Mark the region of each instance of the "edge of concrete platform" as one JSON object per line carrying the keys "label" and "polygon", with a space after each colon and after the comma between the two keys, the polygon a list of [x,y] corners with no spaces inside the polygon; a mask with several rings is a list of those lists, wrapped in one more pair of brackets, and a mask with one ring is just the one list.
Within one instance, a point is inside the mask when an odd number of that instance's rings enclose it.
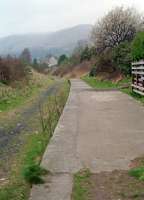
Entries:
{"label": "edge of concrete platform", "polygon": [[73,183],[73,174],[81,169],[82,166],[78,157],[77,156],[77,145],[76,141],[77,137],[77,123],[78,105],[76,93],[73,87],[72,82],[71,84],[69,95],[65,106],[61,116],[55,129],[53,136],[50,141],[47,147],[42,159],[41,166],[50,171],[52,173],[45,178],[45,184],[36,186],[34,185],[31,191],[30,200],[70,200],[71,198]]}
{"label": "edge of concrete platform", "polygon": [[45,168],[53,173],[74,173],[81,169],[82,166],[78,157],[77,152],[77,144],[76,140],[77,138],[78,108],[78,102],[77,95],[73,86],[73,82],[71,80],[71,86],[68,98],[65,106],[61,116],[57,125],[54,132],[53,137],[52,137],[44,154],[41,165]]}

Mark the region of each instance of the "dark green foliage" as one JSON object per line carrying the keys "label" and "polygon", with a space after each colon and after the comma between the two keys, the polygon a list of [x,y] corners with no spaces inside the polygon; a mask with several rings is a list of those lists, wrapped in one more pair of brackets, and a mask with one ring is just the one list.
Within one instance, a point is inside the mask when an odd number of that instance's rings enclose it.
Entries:
{"label": "dark green foliage", "polygon": [[23,175],[26,181],[31,184],[40,184],[44,183],[44,181],[41,176],[46,174],[47,172],[46,170],[42,168],[37,164],[33,164],[33,165],[25,167],[23,171]]}
{"label": "dark green foliage", "polygon": [[144,32],[141,32],[137,33],[137,34],[132,44],[132,57],[134,61],[137,61],[141,59],[144,59]]}
{"label": "dark green foliage", "polygon": [[93,77],[96,76],[97,69],[95,68],[97,67],[93,67],[90,72],[89,75],[89,76]]}
{"label": "dark green foliage", "polygon": [[112,61],[112,50],[110,49],[105,50],[103,53],[102,53],[98,55],[97,54],[96,61],[97,72],[113,72],[115,68],[115,66],[113,62]]}
{"label": "dark green foliage", "polygon": [[134,177],[140,180],[144,181],[144,167],[142,167],[138,168],[132,169],[129,171],[129,175]]}
{"label": "dark green foliage", "polygon": [[20,60],[25,64],[30,64],[32,62],[32,58],[30,50],[27,48],[25,48],[22,52],[20,56]]}
{"label": "dark green foliage", "polygon": [[81,56],[81,62],[84,60],[90,60],[91,58],[91,53],[89,48],[88,47],[88,46],[82,51]]}
{"label": "dark green foliage", "polygon": [[34,58],[33,62],[33,66],[36,67],[38,66],[38,62],[36,58]]}
{"label": "dark green foliage", "polygon": [[94,55],[94,58],[97,54],[96,48],[94,46],[89,49],[91,56],[92,58]]}
{"label": "dark green foliage", "polygon": [[36,58],[34,58],[32,67],[39,72],[41,72],[43,69],[41,66],[40,62],[39,64]]}
{"label": "dark green foliage", "polygon": [[38,64],[37,59],[34,59],[32,67],[37,71],[40,73],[44,73],[45,74],[47,72],[48,66],[46,63],[39,63]]}
{"label": "dark green foliage", "polygon": [[131,51],[131,43],[129,42],[124,42],[122,43],[113,49],[113,53],[112,57],[114,58],[112,58],[114,63],[119,70],[120,68],[120,70],[123,74],[127,75],[131,74],[131,64],[132,60]]}
{"label": "dark green foliage", "polygon": [[64,63],[64,62],[68,60],[67,56],[64,54],[60,56],[58,61],[58,65],[60,65]]}
{"label": "dark green foliage", "polygon": [[95,47],[88,48],[90,47],[86,46],[84,50],[81,52],[81,56],[80,60],[81,62],[85,60],[88,60],[88,62],[91,58],[96,56],[96,51]]}

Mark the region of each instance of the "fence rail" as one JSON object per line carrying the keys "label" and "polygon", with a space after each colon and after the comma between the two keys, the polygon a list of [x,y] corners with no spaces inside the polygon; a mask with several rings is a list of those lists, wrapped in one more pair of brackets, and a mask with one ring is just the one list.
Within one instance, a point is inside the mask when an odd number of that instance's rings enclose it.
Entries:
{"label": "fence rail", "polygon": [[132,65],[132,87],[133,91],[139,94],[144,96],[144,62],[143,60],[138,62],[133,62]]}

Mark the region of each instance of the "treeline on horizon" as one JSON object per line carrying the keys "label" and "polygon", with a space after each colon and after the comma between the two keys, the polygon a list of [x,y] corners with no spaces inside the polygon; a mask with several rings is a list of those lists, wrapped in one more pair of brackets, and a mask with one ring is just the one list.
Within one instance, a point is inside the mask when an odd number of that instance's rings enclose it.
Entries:
{"label": "treeline on horizon", "polygon": [[66,69],[67,67],[71,67],[84,61],[94,61],[91,63],[94,63],[92,69],[90,73],[91,76],[95,76],[99,72],[105,72],[118,71],[126,76],[131,74],[131,62],[139,60],[144,59],[144,23],[143,16],[136,10],[131,8],[117,7],[109,12],[95,24],[92,30],[91,35],[91,40],[89,44],[79,43],[73,52],[72,56],[68,57],[66,55],[62,55],[59,59],[59,64],[61,68]]}
{"label": "treeline on horizon", "polygon": [[37,59],[35,57],[33,60],[30,50],[27,48],[25,48],[22,52],[19,57],[9,55],[1,57],[0,55],[0,83],[3,84],[9,85],[13,85],[14,82],[23,80],[27,82],[29,81],[32,67],[33,68],[39,72],[41,73],[45,73],[45,69],[48,68],[48,65],[43,63],[38,63]]}
{"label": "treeline on horizon", "polygon": [[31,54],[28,48],[25,48],[19,57],[15,57],[10,55],[4,56],[6,57],[0,57],[0,82],[4,84],[11,84],[12,82],[21,80],[25,79],[25,80],[27,79],[29,74],[30,74],[30,68],[28,67],[32,60]]}
{"label": "treeline on horizon", "polygon": [[[58,62],[58,69],[55,74],[59,74],[59,71],[68,71],[79,64],[87,61],[92,63],[92,68],[90,72],[90,76],[96,76],[100,72],[108,72],[117,71],[127,76],[131,74],[131,62],[142,59],[144,59],[144,23],[143,16],[136,10],[131,8],[117,7],[109,12],[96,23],[93,27],[91,34],[91,41],[86,43],[82,41],[78,43],[71,56],[63,55],[60,56]],[[29,49],[26,47],[18,58],[9,55],[5,57],[0,57],[0,82],[5,84],[9,84],[14,81],[17,81],[22,79],[26,79],[30,73],[30,66],[37,70],[39,72],[44,72],[48,68],[48,64],[42,64],[35,58],[33,60]]]}

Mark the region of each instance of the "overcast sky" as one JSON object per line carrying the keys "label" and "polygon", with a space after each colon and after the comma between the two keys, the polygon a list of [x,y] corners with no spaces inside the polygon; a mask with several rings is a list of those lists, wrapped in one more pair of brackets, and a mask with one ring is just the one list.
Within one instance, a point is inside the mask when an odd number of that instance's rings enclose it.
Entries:
{"label": "overcast sky", "polygon": [[0,32],[0,37],[9,35],[13,34],[37,32],[45,32],[54,31],[65,28],[73,26],[80,24],[94,24],[98,18],[102,16],[106,13],[112,8],[116,6],[128,6],[137,8],[140,12],[144,12],[144,0],[0,0],[0,23],[1,27]]}

